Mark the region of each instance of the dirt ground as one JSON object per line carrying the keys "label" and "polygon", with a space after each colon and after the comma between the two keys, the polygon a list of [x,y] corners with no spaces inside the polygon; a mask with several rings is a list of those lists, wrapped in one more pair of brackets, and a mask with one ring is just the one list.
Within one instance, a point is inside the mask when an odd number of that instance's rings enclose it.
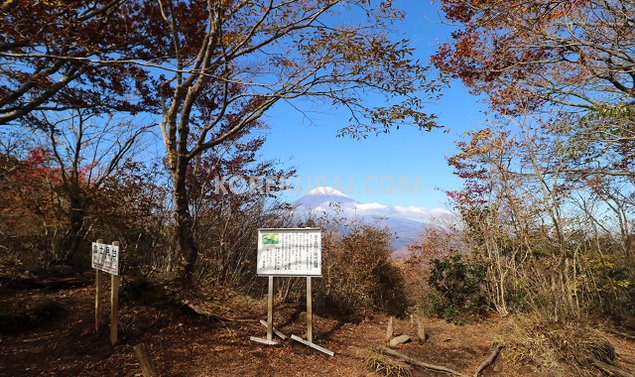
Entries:
{"label": "dirt ground", "polygon": [[[52,289],[44,287],[2,286],[0,293],[0,313],[19,313],[42,302],[55,302],[62,310],[29,325],[29,329],[5,328],[0,338],[0,376],[141,376],[141,370],[133,350],[134,344],[144,344],[162,376],[376,376],[369,369],[367,360],[371,347],[384,345],[387,317],[378,316],[354,323],[315,316],[314,342],[336,353],[332,358],[289,339],[276,346],[267,346],[250,341],[250,336],[266,337],[265,328],[257,321],[266,317],[266,305],[264,301],[235,296],[227,297],[213,308],[223,317],[242,320],[224,322],[203,317],[167,302],[138,299],[121,292],[119,342],[114,348],[109,344],[108,315],[104,312],[104,327],[98,335],[94,331],[94,286],[90,284],[90,276],[85,276],[83,284]],[[445,366],[470,375],[485,360],[493,343],[504,342],[511,325],[509,320],[491,318],[477,323],[458,326],[436,319],[424,319],[428,338],[424,345],[413,342],[400,346],[398,351],[425,362]],[[505,347],[494,363],[483,372],[481,376],[547,376],[576,375],[564,369],[553,369],[513,362],[509,349]],[[303,307],[295,305],[277,305],[274,314],[274,325],[286,334],[305,337],[305,315]],[[628,370],[635,359],[635,343],[606,334],[620,355],[619,360]],[[415,335],[409,319],[395,322],[395,332]],[[446,375],[419,368],[412,368],[412,376],[441,376]]]}

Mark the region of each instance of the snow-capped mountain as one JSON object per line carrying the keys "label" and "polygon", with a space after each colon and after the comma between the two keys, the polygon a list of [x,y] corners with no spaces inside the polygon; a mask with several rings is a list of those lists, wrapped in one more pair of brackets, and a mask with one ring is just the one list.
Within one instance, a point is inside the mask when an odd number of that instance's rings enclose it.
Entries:
{"label": "snow-capped mountain", "polygon": [[329,203],[337,203],[341,204],[352,203],[357,203],[357,201],[347,196],[341,192],[331,187],[322,186],[314,189],[296,201],[295,204],[302,207],[305,209],[313,210],[324,206],[328,207]]}
{"label": "snow-capped mountain", "polygon": [[315,188],[294,203],[296,207],[295,212],[298,217],[303,218],[310,216],[318,217],[325,213],[332,214],[337,210],[340,217],[361,219],[378,223],[387,226],[395,236],[393,243],[394,255],[400,255],[406,250],[407,245],[417,240],[422,231],[429,227],[432,219],[438,216],[445,216],[449,213],[442,209],[434,209],[430,210],[412,206],[406,207],[385,205],[380,203],[362,203],[348,196],[334,188],[325,186]]}

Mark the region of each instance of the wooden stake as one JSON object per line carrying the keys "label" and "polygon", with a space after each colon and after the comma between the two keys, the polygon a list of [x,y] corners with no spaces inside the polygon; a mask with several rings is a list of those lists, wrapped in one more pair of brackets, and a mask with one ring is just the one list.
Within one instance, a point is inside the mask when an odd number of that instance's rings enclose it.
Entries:
{"label": "wooden stake", "polygon": [[390,316],[387,327],[385,339],[387,343],[388,342],[394,337],[394,317],[392,316]]}
{"label": "wooden stake", "polygon": [[423,316],[420,314],[418,314],[417,321],[417,336],[419,343],[424,343],[426,340],[425,326],[423,322]]}
{"label": "wooden stake", "polygon": [[311,277],[307,277],[307,282],[306,287],[307,291],[306,295],[307,307],[306,315],[307,327],[307,340],[309,343],[313,343],[312,314],[312,288]]}
{"label": "wooden stake", "polygon": [[268,303],[267,326],[267,339],[270,343],[273,338],[273,281],[274,277],[269,275],[268,280]]}
{"label": "wooden stake", "polygon": [[[274,330],[277,334],[279,332],[273,328],[273,288],[274,276],[268,276],[268,285],[267,308],[267,321],[260,321],[267,329],[267,335],[266,339],[251,336],[249,340],[263,344],[270,345],[278,345],[279,343],[273,340],[273,336]],[[281,332],[278,336],[285,337]]]}
{"label": "wooden stake", "polygon": [[153,361],[143,345],[144,344],[138,344],[133,347],[140,364],[142,371],[143,377],[154,377],[158,376],[155,365]]}
{"label": "wooden stake", "polygon": [[[120,277],[116,275],[111,275],[111,316],[110,333],[111,345],[115,345],[117,343],[118,331],[118,324],[119,320],[118,311],[118,293],[119,287]],[[119,246],[119,241],[115,241],[111,244],[114,246]]]}
{"label": "wooden stake", "polygon": [[[95,306],[95,334],[99,333],[101,323],[102,319],[102,284],[103,286],[102,279],[102,275],[101,270],[95,269],[96,273],[96,283]],[[103,239],[99,239],[95,242],[99,243],[103,243]],[[92,249],[91,252],[92,255]]]}

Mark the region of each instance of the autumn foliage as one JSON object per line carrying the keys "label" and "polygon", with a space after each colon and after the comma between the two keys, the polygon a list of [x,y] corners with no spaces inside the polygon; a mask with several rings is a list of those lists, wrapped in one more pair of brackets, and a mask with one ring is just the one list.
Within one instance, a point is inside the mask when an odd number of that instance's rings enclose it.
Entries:
{"label": "autumn foliage", "polygon": [[588,109],[596,109],[601,106],[632,102],[634,94],[633,63],[632,56],[635,43],[632,15],[635,11],[635,5],[630,1],[605,1],[585,0],[563,1],[476,1],[442,0],[441,5],[449,21],[458,23],[461,27],[452,33],[451,40],[440,46],[432,61],[444,72],[458,78],[474,92],[487,94],[494,109],[506,112],[527,108],[536,109],[545,105],[560,104]]}

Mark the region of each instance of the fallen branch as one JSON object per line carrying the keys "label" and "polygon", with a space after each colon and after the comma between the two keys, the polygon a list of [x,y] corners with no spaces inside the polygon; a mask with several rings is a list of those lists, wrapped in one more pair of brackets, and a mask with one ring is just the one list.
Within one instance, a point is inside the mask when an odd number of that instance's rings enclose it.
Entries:
{"label": "fallen branch", "polygon": [[592,363],[594,366],[603,372],[603,374],[614,377],[633,377],[633,375],[625,371],[624,371],[617,367],[598,361],[596,361]]}
{"label": "fallen branch", "polygon": [[481,372],[494,362],[494,361],[503,348],[503,344],[496,344],[494,348],[488,357],[477,369],[473,376],[478,377],[479,373]]}
{"label": "fallen branch", "polygon": [[83,277],[73,276],[69,277],[65,276],[60,277],[53,276],[49,277],[39,277],[23,279],[10,280],[7,285],[9,288],[29,290],[32,289],[38,289],[45,288],[51,290],[57,290],[74,288],[87,286],[89,284]]}
{"label": "fallen branch", "polygon": [[229,322],[250,323],[255,323],[259,322],[259,320],[251,318],[242,318],[224,317],[219,315],[213,314],[209,314],[208,316],[209,318],[223,322]]}
{"label": "fallen branch", "polygon": [[384,347],[376,347],[376,350],[381,353],[387,354],[398,358],[403,361],[423,368],[439,372],[447,373],[453,375],[465,377],[470,377],[459,372],[446,367],[427,363],[414,359],[408,356],[388,348]]}
{"label": "fallen branch", "polygon": [[[376,351],[393,356],[407,363],[427,369],[439,372],[447,373],[452,375],[464,377],[470,377],[470,376],[446,367],[427,363],[420,361],[386,347],[375,347]],[[487,358],[477,369],[471,377],[477,377],[480,373],[494,362],[504,346],[501,344],[496,344]]]}
{"label": "fallen branch", "polygon": [[625,332],[614,329],[609,329],[611,328],[607,329],[606,330],[606,331],[615,335],[617,335],[630,340],[635,340],[635,336]]}

